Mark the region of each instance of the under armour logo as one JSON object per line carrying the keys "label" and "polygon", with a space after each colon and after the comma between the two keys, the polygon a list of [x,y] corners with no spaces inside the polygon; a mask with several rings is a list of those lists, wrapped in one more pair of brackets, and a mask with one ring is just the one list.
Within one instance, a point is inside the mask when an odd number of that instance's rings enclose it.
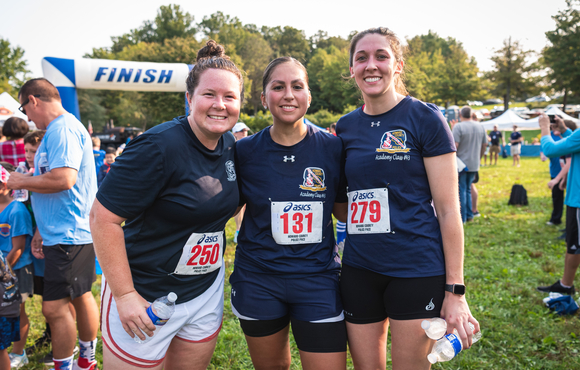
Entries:
{"label": "under armour logo", "polygon": [[374,127],[376,125],[377,127],[380,126],[380,121],[376,121],[378,122],[371,122],[371,127]]}
{"label": "under armour logo", "polygon": [[284,162],[289,162],[287,161],[295,162],[295,156],[293,155],[289,157],[288,156],[284,156]]}
{"label": "under armour logo", "polygon": [[434,303],[432,302],[432,298],[430,302],[425,308],[428,312],[429,311],[433,310],[435,307]]}
{"label": "under armour logo", "polygon": [[236,294],[236,293],[235,289],[232,289],[231,292],[232,296],[235,296]]}

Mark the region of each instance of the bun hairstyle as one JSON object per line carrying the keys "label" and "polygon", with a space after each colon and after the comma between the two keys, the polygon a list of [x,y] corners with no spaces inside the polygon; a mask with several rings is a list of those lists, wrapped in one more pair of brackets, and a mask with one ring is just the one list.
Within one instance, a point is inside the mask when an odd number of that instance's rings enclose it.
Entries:
{"label": "bun hairstyle", "polygon": [[[404,61],[403,52],[403,48],[400,40],[393,31],[385,27],[380,27],[376,28],[370,28],[355,35],[351,40],[349,51],[349,66],[353,68],[353,59],[357,43],[365,36],[371,34],[378,34],[386,37],[389,42],[395,58],[396,63]],[[404,68],[399,75],[395,76],[394,84],[396,92],[403,95],[409,95],[404,84]]]}
{"label": "bun hairstyle", "polygon": [[186,80],[187,91],[191,97],[199,83],[202,73],[208,69],[221,69],[229,71],[233,73],[238,77],[240,84],[240,97],[242,104],[244,93],[243,78],[241,72],[225,53],[225,48],[213,40],[209,40],[204,47],[203,47],[198,51],[196,63],[189,73],[189,74]]}

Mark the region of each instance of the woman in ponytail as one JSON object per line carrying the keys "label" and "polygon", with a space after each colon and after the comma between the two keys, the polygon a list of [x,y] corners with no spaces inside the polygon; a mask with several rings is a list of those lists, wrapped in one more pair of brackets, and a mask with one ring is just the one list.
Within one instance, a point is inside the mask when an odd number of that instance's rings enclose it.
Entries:
{"label": "woman in ponytail", "polygon": [[[243,97],[243,80],[240,71],[225,54],[222,46],[211,40],[198,53],[197,60],[187,79],[187,98],[189,114],[158,125],[131,141],[114,164],[99,190],[91,212],[91,229],[97,254],[103,270],[102,303],[102,324],[104,369],[121,369],[147,367],[153,369],[206,369],[210,362],[221,326],[223,310],[225,223],[233,216],[239,201],[234,162],[234,138],[230,131],[238,119]],[[158,322],[156,327],[147,311],[152,302],[171,293],[176,293],[175,312],[165,324]],[[147,343],[137,343],[134,337],[144,340],[152,336]]]}

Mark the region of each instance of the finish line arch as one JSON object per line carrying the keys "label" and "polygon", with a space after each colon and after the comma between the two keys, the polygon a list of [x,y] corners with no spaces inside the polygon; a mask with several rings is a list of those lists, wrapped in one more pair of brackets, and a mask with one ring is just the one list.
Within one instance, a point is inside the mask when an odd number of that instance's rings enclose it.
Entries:
{"label": "finish line arch", "polygon": [[45,57],[42,61],[42,66],[44,77],[56,86],[59,92],[64,109],[75,116],[80,120],[80,113],[78,101],[77,88],[86,89],[136,91],[179,92],[186,92],[186,78],[193,65],[178,63],[164,63],[125,61],[98,59],[67,59],[51,57]]}

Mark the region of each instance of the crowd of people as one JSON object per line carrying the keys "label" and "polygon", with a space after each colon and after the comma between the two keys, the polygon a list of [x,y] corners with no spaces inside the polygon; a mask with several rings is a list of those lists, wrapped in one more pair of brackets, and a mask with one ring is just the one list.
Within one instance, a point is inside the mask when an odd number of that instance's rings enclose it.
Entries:
{"label": "crowd of people", "polygon": [[[410,97],[403,82],[404,64],[401,42],[389,28],[372,28],[353,36],[349,49],[349,71],[361,94],[365,105],[343,116],[326,134],[303,122],[311,101],[307,69],[293,57],[274,58],[264,71],[261,101],[272,117],[272,125],[248,137],[249,128],[238,120],[244,97],[243,75],[221,46],[211,39],[200,51],[186,81],[189,114],[158,125],[128,142],[120,157],[115,147],[104,150],[75,117],[63,109],[57,89],[45,78],[28,80],[19,91],[21,110],[40,129],[29,134],[26,121],[8,120],[2,130],[10,140],[0,145],[0,297],[0,370],[27,364],[25,346],[29,326],[25,303],[32,294],[43,295],[42,309],[48,326],[42,338],[51,338],[54,369],[96,369],[97,330],[101,322],[104,368],[205,369],[210,363],[222,325],[224,305],[226,222],[236,217],[234,272],[230,275],[232,312],[238,317],[255,369],[289,369],[291,361],[290,326],[304,369],[346,369],[347,343],[355,369],[386,368],[387,336],[390,330],[392,369],[430,369],[427,357],[434,343],[420,326],[423,319],[442,317],[467,349],[480,326],[468,307],[463,271],[464,225],[478,215],[476,182],[482,157],[496,164],[504,139],[497,126],[488,135],[467,106],[461,109],[459,122],[449,125],[436,106]],[[551,185],[554,202],[551,224],[561,224],[563,191],[567,180],[566,238],[568,249],[563,279],[539,290],[573,294],[573,279],[580,262],[578,234],[580,177],[573,158],[580,153],[579,137],[558,118],[553,123],[543,114],[540,119],[542,153],[551,158]],[[175,314],[158,330],[147,311],[152,302],[170,292],[176,293]],[[91,290],[95,277],[95,256],[103,270],[100,313]],[[523,138],[515,126],[510,139],[514,166],[519,166],[518,150]],[[13,200],[12,191],[27,190],[30,201]],[[334,238],[333,215],[339,222],[340,239]],[[6,282],[18,280],[18,293]],[[14,170],[23,161],[28,173]],[[75,361],[77,335],[79,356]]]}

